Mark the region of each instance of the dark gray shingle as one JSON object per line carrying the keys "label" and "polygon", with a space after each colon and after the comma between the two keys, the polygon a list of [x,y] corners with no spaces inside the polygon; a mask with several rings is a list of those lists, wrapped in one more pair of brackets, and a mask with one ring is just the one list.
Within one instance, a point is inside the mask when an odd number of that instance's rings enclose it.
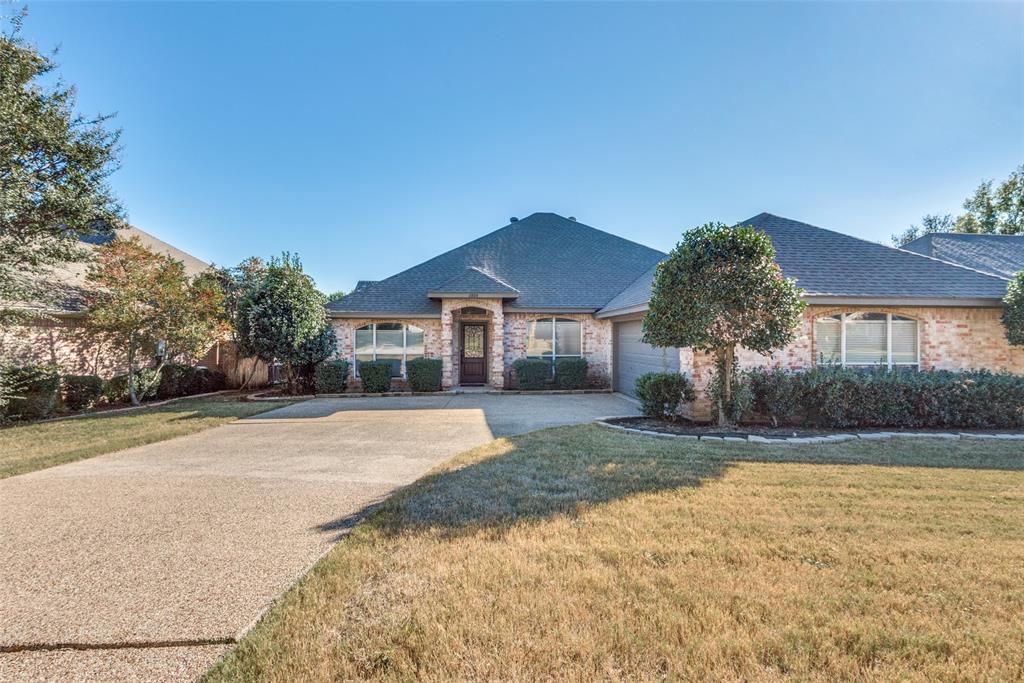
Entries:
{"label": "dark gray shingle", "polygon": [[440,303],[426,294],[465,274],[468,268],[477,268],[518,291],[519,297],[505,305],[507,310],[570,309],[597,310],[666,255],[661,252],[551,213],[536,213],[395,275],[373,283],[329,304],[328,312],[339,314],[405,314],[434,315],[440,312]]}
{"label": "dark gray shingle", "polygon": [[1003,235],[944,233],[936,233],[922,236],[902,248],[928,256],[1004,277],[1011,277],[1016,273],[1024,269],[1024,235]]}

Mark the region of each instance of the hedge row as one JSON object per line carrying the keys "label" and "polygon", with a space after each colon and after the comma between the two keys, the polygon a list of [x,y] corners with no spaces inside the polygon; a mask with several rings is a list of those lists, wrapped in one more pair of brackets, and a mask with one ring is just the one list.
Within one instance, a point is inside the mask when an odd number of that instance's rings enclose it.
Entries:
{"label": "hedge row", "polygon": [[547,360],[525,358],[517,360],[512,364],[518,388],[524,390],[542,390],[552,383],[559,389],[568,390],[574,390],[586,387],[588,380],[588,361],[584,358],[559,358],[555,360],[553,378],[551,362]]}
{"label": "hedge row", "polygon": [[846,428],[851,427],[1016,429],[1024,428],[1024,377],[1007,373],[934,371],[930,372],[846,369],[837,367],[821,367],[798,372],[775,370],[755,370],[744,373],[752,394],[752,410],[780,425]]}
{"label": "hedge row", "polygon": [[[106,381],[96,375],[70,375],[60,376],[57,369],[51,366],[29,364],[0,369],[2,383],[11,397],[2,410],[3,417],[14,419],[32,420],[46,418],[55,411],[60,400],[68,410],[84,410],[92,407],[102,398],[111,403],[121,403],[129,401],[128,374],[118,375]],[[170,398],[211,392],[223,389],[227,380],[221,372],[177,364],[167,364],[158,376],[155,369],[144,369],[136,373],[136,387],[141,399],[157,397]]]}

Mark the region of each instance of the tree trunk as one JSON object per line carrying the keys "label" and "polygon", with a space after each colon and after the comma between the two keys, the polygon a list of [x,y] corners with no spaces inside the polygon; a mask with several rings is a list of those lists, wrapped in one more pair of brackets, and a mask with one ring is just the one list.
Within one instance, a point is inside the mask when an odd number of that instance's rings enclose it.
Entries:
{"label": "tree trunk", "polygon": [[730,345],[719,350],[719,357],[722,363],[722,377],[721,398],[719,402],[719,426],[733,426],[731,418],[726,412],[726,406],[729,406],[731,413],[732,399],[732,384],[734,353],[734,345]]}
{"label": "tree trunk", "polygon": [[138,397],[135,385],[136,377],[135,360],[134,337],[130,342],[127,361],[128,370],[127,382],[130,401],[133,406],[140,406],[141,402]]}

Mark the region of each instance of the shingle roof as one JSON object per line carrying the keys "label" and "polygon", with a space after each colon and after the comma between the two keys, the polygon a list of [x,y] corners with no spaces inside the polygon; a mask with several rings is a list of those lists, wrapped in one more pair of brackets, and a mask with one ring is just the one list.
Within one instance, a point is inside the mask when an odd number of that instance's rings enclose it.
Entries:
{"label": "shingle roof", "polygon": [[[795,278],[809,297],[837,297],[891,299],[998,299],[1005,295],[1007,280],[911,252],[886,246],[815,226],[766,213],[762,213],[739,224],[756,226],[769,236],[776,251],[776,259],[786,277]],[[600,313],[604,314],[647,303],[655,269],[651,268],[614,298]]]}
{"label": "shingle roof", "polygon": [[[72,262],[63,264],[52,271],[52,279],[59,286],[61,300],[58,304],[58,312],[75,313],[85,309],[84,295],[88,286],[86,279],[89,262]],[[138,238],[145,247],[157,253],[166,255],[183,263],[186,274],[193,277],[210,268],[209,264],[177,248],[134,226],[116,230],[116,237],[123,239]],[[93,240],[83,240],[90,249],[101,243]],[[108,237],[104,242],[114,238]]]}
{"label": "shingle roof", "polygon": [[1017,272],[1024,270],[1024,235],[1002,235],[947,233],[937,233],[923,236],[907,244],[902,248],[928,256],[1004,277],[1011,277]]}
{"label": "shingle roof", "polygon": [[535,213],[396,275],[376,282],[328,304],[328,311],[335,314],[393,314],[436,315],[440,313],[440,302],[427,297],[428,293],[475,268],[519,292],[518,298],[505,304],[508,310],[598,310],[645,271],[666,256],[661,252],[552,213]]}
{"label": "shingle roof", "polygon": [[514,298],[519,296],[518,290],[490,274],[477,267],[469,267],[462,273],[431,289],[427,296],[449,296],[457,294],[469,294],[494,295],[506,298]]}

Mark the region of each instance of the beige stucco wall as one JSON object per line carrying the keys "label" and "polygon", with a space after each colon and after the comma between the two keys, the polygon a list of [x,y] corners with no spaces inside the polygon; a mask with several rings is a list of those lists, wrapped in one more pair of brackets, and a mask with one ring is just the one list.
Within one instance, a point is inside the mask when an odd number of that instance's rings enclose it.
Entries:
{"label": "beige stucco wall", "polygon": [[[766,357],[746,349],[738,350],[739,367],[747,369],[757,367],[797,370],[810,367],[818,356],[814,334],[814,322],[817,318],[842,313],[869,312],[893,313],[919,320],[918,337],[922,370],[961,370],[984,369],[1024,374],[1024,348],[1010,346],[1005,337],[1000,308],[926,307],[809,306],[803,314],[793,343]],[[710,418],[710,405],[706,397],[706,390],[714,371],[714,358],[708,354],[681,348],[680,352],[681,368],[692,376],[699,397],[688,416],[702,420]]]}

